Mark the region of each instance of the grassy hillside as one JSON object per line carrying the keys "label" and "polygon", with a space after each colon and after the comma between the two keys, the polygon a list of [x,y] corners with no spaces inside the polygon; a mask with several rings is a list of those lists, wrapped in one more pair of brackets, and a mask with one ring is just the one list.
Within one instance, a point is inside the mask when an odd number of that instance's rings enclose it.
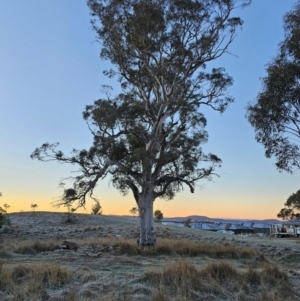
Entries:
{"label": "grassy hillside", "polygon": [[120,300],[124,301],[139,300],[143,301],[220,300],[300,300],[299,239],[288,239],[232,236],[193,229],[155,224],[158,241],[157,247],[141,249],[136,246],[136,240],[138,233],[138,218],[76,214],[72,218],[72,222],[66,222],[66,216],[61,213],[37,212],[10,214],[11,228],[5,230],[0,233],[0,300],[29,301],[41,300],[58,301],[107,301]]}

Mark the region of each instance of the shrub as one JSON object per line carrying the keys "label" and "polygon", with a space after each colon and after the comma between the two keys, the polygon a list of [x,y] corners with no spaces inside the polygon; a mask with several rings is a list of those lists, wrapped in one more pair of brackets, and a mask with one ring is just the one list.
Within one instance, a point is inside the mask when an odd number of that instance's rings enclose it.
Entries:
{"label": "shrub", "polygon": [[191,264],[184,259],[180,259],[180,260],[172,263],[165,267],[162,272],[153,270],[145,273],[145,280],[154,286],[156,298],[159,300],[161,300],[157,297],[170,296],[173,294],[180,296],[181,300],[191,300],[191,289],[195,290],[200,289],[201,285],[201,281],[199,271]]}
{"label": "shrub", "polygon": [[220,263],[214,263],[210,264],[204,268],[201,272],[202,277],[207,277],[211,278],[220,283],[230,280],[231,281],[237,280],[241,277],[240,276],[237,270],[230,264],[226,262],[221,261]]}
{"label": "shrub", "polygon": [[163,218],[163,214],[160,210],[156,210],[154,213],[154,217],[155,219],[154,221],[158,223],[159,223],[161,222]]}
{"label": "shrub", "polygon": [[11,226],[11,222],[9,218],[4,214],[0,213],[0,228],[2,228],[2,226],[7,227]]}
{"label": "shrub", "polygon": [[264,268],[263,272],[262,270],[262,279],[264,283],[269,285],[274,286],[278,284],[283,284],[284,282],[288,282],[288,277],[286,273],[286,272],[281,271],[277,266],[273,265],[267,265]]}
{"label": "shrub", "polygon": [[117,247],[118,251],[122,254],[134,255],[138,255],[141,254],[141,249],[134,244],[126,241],[119,241],[121,242],[117,243]]}

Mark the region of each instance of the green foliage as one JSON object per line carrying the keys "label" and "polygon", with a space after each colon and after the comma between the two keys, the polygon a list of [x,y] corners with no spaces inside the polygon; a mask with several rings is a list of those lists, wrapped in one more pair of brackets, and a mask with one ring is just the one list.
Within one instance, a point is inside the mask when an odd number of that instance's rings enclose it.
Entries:
{"label": "green foliage", "polygon": [[300,190],[296,191],[298,192],[292,194],[287,200],[284,205],[285,207],[284,209],[283,207],[277,215],[277,217],[281,218],[284,220],[288,219],[295,220],[300,220]]}
{"label": "green foliage", "polygon": [[285,35],[284,39],[279,45],[279,52],[272,62],[267,65],[267,76],[262,79],[263,89],[258,95],[256,103],[250,104],[247,108],[247,116],[249,121],[254,128],[256,133],[255,137],[257,141],[263,145],[265,149],[265,154],[267,158],[276,157],[276,165],[279,170],[284,170],[291,173],[300,168],[300,151],[299,147],[300,129],[300,32],[300,3],[299,1],[290,12],[285,15],[284,20],[284,25]]}
{"label": "green foliage", "polygon": [[109,77],[117,76],[123,92],[112,96],[110,86],[105,86],[103,91],[107,96],[87,106],[82,116],[89,123],[94,139],[93,146],[87,150],[74,150],[72,157],[65,156],[63,152],[56,149],[58,143],[51,144],[45,143],[34,151],[30,157],[43,161],[54,160],[79,166],[79,175],[73,178],[79,207],[84,206],[87,195],[91,196],[98,181],[110,174],[112,184],[125,195],[130,189],[138,203],[142,191],[156,198],[171,199],[186,186],[194,193],[196,181],[203,179],[211,179],[216,168],[220,166],[221,160],[217,155],[204,153],[201,146],[209,139],[205,127],[207,122],[202,110],[205,106],[222,113],[233,102],[233,98],[228,96],[227,89],[234,83],[223,67],[208,69],[207,64],[228,52],[228,47],[233,41],[237,31],[243,23],[239,17],[231,17],[234,8],[248,5],[250,0],[205,1],[145,0],[139,1],[133,0],[117,1],[87,0],[93,18],[92,25],[98,39],[101,43],[101,58],[111,61],[113,68],[104,72]]}
{"label": "green foliage", "polygon": [[160,223],[162,221],[163,217],[163,213],[159,210],[155,210],[154,215],[155,221]]}
{"label": "green foliage", "polygon": [[211,180],[222,161],[216,154],[205,154],[202,148],[209,138],[205,127],[207,123],[203,108],[210,108],[217,112],[223,113],[234,99],[228,95],[227,90],[233,83],[233,79],[228,75],[223,67],[207,68],[208,64],[225,54],[243,23],[239,17],[231,17],[234,9],[248,5],[252,0],[215,0],[209,1],[179,0],[126,0],[122,1],[108,0],[87,0],[92,16],[92,26],[101,45],[100,58],[110,61],[113,69],[103,72],[110,78],[116,75],[122,90],[120,94],[112,95],[110,86],[104,86],[104,97],[87,106],[83,115],[94,138],[92,146],[87,150],[74,150],[71,156],[65,156],[63,152],[57,149],[58,143],[51,144],[45,143],[34,151],[30,157],[43,161],[53,160],[79,166],[79,174],[73,178],[73,188],[76,193],[70,199],[78,201],[78,206],[85,206],[87,196],[93,197],[93,191],[100,179],[110,176],[112,185],[124,195],[131,191],[139,208],[141,227],[139,246],[154,245],[153,220],[142,226],[146,216],[153,216],[153,203],[156,198],[172,199],[187,186],[191,193],[194,193],[197,181],[205,179]]}

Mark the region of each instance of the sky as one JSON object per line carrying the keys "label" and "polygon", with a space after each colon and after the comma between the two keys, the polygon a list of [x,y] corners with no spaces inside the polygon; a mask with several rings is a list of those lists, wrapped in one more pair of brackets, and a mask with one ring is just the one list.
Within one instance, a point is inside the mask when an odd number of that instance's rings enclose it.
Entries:
{"label": "sky", "polygon": [[[76,171],[76,167],[59,164],[55,162],[39,162],[30,158],[30,154],[44,142],[60,142],[60,148],[67,154],[73,149],[89,148],[92,143],[92,137],[82,116],[84,108],[102,96],[101,85],[111,85],[117,93],[119,88],[117,83],[103,75],[103,71],[111,67],[110,63],[99,58],[100,44],[95,41],[95,35],[91,28],[89,11],[84,0],[53,0],[49,1],[31,0],[0,0],[0,190],[2,194],[0,205],[10,204],[9,212],[30,211],[32,204],[38,204],[37,210],[50,211],[65,211],[65,208],[55,209],[51,204],[63,193],[58,183]],[[299,189],[300,174],[279,173],[274,165],[275,160],[265,158],[263,146],[257,143],[254,138],[254,131],[245,117],[245,108],[249,102],[254,101],[261,88],[261,79],[265,74],[265,66],[278,52],[278,44],[283,38],[283,15],[291,9],[297,0],[253,0],[250,7],[233,12],[235,16],[240,16],[244,22],[229,50],[234,55],[227,55],[214,62],[215,66],[224,67],[234,80],[234,84],[228,91],[236,100],[221,116],[218,112],[207,111],[209,141],[204,147],[204,151],[214,153],[222,159],[223,163],[221,168],[217,170],[219,177],[215,177],[211,182],[205,180],[198,183],[194,195],[188,189],[180,193],[171,201],[157,199],[154,204],[154,209],[160,209],[166,217],[197,215],[228,218],[259,219],[275,218],[289,196]],[[106,179],[99,183],[95,192],[100,201],[104,214],[130,215],[129,210],[136,205],[132,194],[123,197]],[[90,214],[92,203],[87,203],[85,212]]]}

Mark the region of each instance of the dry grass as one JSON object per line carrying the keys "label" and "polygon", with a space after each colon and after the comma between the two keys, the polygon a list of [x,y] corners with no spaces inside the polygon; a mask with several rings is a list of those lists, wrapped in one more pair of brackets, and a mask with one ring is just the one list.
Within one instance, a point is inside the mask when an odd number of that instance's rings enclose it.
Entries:
{"label": "dry grass", "polygon": [[126,281],[118,281],[113,278],[108,278],[104,284],[93,282],[89,285],[90,284],[84,285],[86,284],[76,285],[72,284],[66,287],[60,297],[64,301],[131,301],[135,300],[133,292],[127,285]]}
{"label": "dry grass", "polygon": [[[117,255],[124,255],[124,254],[132,256],[136,255],[151,256],[162,256],[160,255],[171,256],[176,255],[178,256],[189,257],[208,256],[213,258],[224,259],[252,258],[256,256],[264,256],[253,249],[244,247],[236,246],[232,244],[224,243],[212,243],[173,239],[159,239],[156,246],[142,249],[138,247],[135,240],[131,239],[127,240],[123,239],[118,239],[114,237],[109,237],[107,238],[97,238],[80,240],[76,239],[70,240],[80,246],[88,246],[101,251],[112,252]],[[46,239],[42,241],[28,240],[16,243],[11,246],[12,250],[17,254],[34,255],[38,253],[49,251],[53,251],[59,248],[58,245],[63,243],[63,240],[56,240]]]}
{"label": "dry grass", "polygon": [[[78,216],[77,223],[54,225],[54,219],[45,220],[45,215],[35,215],[36,222],[47,226],[43,228],[27,225],[28,218],[20,219],[20,227],[16,228],[14,233],[4,233],[0,240],[0,300],[7,301],[194,301],[259,301],[300,300],[300,274],[296,268],[299,260],[298,242],[294,240],[287,246],[284,240],[276,240],[232,237],[188,229],[166,228],[160,225],[157,229],[158,243],[154,248],[138,248],[134,239],[138,233],[136,223],[131,228],[129,223],[124,226],[121,218],[107,218],[103,216]],[[56,250],[65,240],[76,243],[78,250]],[[58,214],[55,219],[60,220]]]}
{"label": "dry grass", "polygon": [[43,264],[30,265],[14,264],[9,265],[7,264],[0,264],[0,291],[13,296],[13,301],[30,300],[47,300],[48,296],[47,292],[47,288],[59,288],[71,281],[71,273],[67,270],[57,265]]}
{"label": "dry grass", "polygon": [[150,285],[154,287],[153,294],[153,300],[170,300],[165,296],[169,296],[175,300],[206,300],[210,295],[210,300],[262,300],[266,301],[271,300],[296,300],[291,285],[285,272],[279,270],[277,266],[271,265],[266,265],[262,270],[255,270],[250,266],[246,272],[240,271],[231,264],[223,261],[216,263],[209,264],[202,268],[198,269],[186,260],[182,259],[167,266],[161,271],[149,271],[145,273],[145,279]]}
{"label": "dry grass", "polygon": [[21,242],[14,248],[14,252],[18,254],[22,254],[35,255],[33,254],[49,251],[53,251],[57,249],[58,249],[58,244],[56,243],[52,240],[42,241],[44,242],[38,241],[34,241],[30,240],[28,241]]}
{"label": "dry grass", "polygon": [[246,271],[239,270],[229,262],[223,261],[208,264],[199,268],[185,259],[180,259],[167,265],[161,270],[150,270],[134,282],[145,286],[149,292],[141,299],[136,299],[136,291],[131,283],[112,277],[106,279],[106,283],[95,282],[97,278],[88,268],[77,277],[68,270],[56,265],[33,265],[14,265],[0,264],[0,292],[12,296],[14,301],[30,300],[34,301],[50,299],[49,290],[61,290],[60,295],[54,300],[69,301],[124,301],[143,300],[162,301],[203,300],[241,300],[250,301],[259,300],[263,301],[284,300],[296,300],[286,273],[280,270],[274,265],[266,265],[261,269],[254,269],[250,265]]}
{"label": "dry grass", "polygon": [[188,257],[207,256],[215,258],[224,259],[250,258],[258,255],[254,249],[242,247],[237,246],[226,243],[218,244],[203,242],[196,242],[184,240],[164,239],[159,239],[156,247],[150,248],[144,248],[143,250],[138,247],[137,246],[134,240],[127,241],[129,240],[110,241],[110,243],[105,243],[108,245],[114,245],[119,254],[136,255],[158,256],[161,255],[176,255]]}

